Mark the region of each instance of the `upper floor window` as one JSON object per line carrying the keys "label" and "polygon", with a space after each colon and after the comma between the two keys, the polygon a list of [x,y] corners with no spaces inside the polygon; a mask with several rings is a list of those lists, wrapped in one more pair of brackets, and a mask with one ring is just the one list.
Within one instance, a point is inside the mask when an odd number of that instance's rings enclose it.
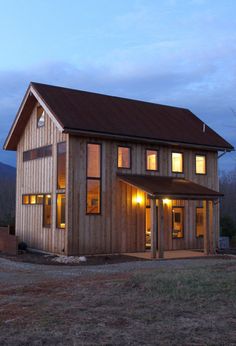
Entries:
{"label": "upper floor window", "polygon": [[158,169],[158,151],[156,150],[152,150],[148,149],[147,151],[146,149],[146,170],[157,171]]}
{"label": "upper floor window", "polygon": [[57,144],[57,189],[64,189],[66,186],[66,142],[62,142]]}
{"label": "upper floor window", "polygon": [[100,214],[101,210],[101,144],[89,143],[87,145],[87,170],[86,199],[86,214]]}
{"label": "upper floor window", "polygon": [[204,234],[204,209],[201,207],[197,207],[196,210],[196,236],[199,237],[203,236]]}
{"label": "upper floor window", "polygon": [[199,155],[197,154],[195,158],[196,162],[196,174],[206,174],[206,156],[204,155]]}
{"label": "upper floor window", "polygon": [[120,146],[118,148],[118,163],[117,161],[118,168],[131,168],[131,153],[130,155],[131,150],[130,147],[126,147]]}
{"label": "upper floor window", "polygon": [[183,153],[176,152],[172,152],[172,172],[181,173],[183,173]]}
{"label": "upper floor window", "polygon": [[28,161],[40,158],[49,157],[47,156],[52,156],[52,145],[47,145],[49,146],[45,146],[41,147],[26,151],[23,152],[23,161]]}
{"label": "upper floor window", "polygon": [[42,106],[38,106],[37,109],[37,127],[43,127],[45,124],[45,112]]}
{"label": "upper floor window", "polygon": [[173,207],[172,210],[172,237],[175,238],[183,238],[184,236],[184,208],[182,207]]}

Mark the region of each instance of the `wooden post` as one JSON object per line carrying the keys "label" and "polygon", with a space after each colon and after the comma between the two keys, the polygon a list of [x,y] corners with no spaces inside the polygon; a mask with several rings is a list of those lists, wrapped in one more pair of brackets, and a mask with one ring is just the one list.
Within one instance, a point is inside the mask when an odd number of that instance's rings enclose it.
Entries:
{"label": "wooden post", "polygon": [[204,230],[204,251],[205,255],[208,255],[209,253],[209,242],[210,224],[210,214],[209,205],[209,201],[206,201],[204,202],[205,206],[205,212],[206,220]]}
{"label": "wooden post", "polygon": [[163,258],[164,256],[164,217],[163,202],[162,198],[159,198],[158,201],[158,258]]}
{"label": "wooden post", "polygon": [[210,238],[210,252],[211,254],[215,254],[216,248],[216,222],[217,212],[216,205],[216,201],[212,200],[211,203],[211,221]]}
{"label": "wooden post", "polygon": [[151,198],[150,200],[151,214],[151,258],[156,258],[157,246],[157,237],[156,233],[157,229],[157,223],[156,206],[156,200],[155,198]]}

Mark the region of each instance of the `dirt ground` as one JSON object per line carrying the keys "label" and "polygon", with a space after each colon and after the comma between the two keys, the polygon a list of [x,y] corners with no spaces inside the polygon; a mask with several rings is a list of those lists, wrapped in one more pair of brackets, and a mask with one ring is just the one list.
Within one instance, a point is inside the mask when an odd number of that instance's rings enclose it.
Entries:
{"label": "dirt ground", "polygon": [[139,345],[236,345],[236,259],[212,258],[204,259],[157,261],[136,261],[106,265],[74,266],[56,266],[17,262],[4,258],[0,258],[0,345]]}

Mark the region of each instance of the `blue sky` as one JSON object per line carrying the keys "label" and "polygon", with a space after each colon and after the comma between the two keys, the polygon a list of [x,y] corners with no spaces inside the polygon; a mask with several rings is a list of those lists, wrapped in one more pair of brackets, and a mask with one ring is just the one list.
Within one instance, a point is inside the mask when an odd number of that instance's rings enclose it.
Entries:
{"label": "blue sky", "polygon": [[[236,99],[235,95],[236,85],[236,0],[187,0],[183,1],[179,0],[85,0],[36,0],[0,0],[0,40],[1,44],[0,65],[0,145],[2,145],[30,80],[71,87],[189,108],[204,121],[229,141],[236,146]],[[220,162],[220,170],[236,168],[236,153],[224,155]],[[0,161],[15,165],[15,157],[13,153],[0,151]]]}

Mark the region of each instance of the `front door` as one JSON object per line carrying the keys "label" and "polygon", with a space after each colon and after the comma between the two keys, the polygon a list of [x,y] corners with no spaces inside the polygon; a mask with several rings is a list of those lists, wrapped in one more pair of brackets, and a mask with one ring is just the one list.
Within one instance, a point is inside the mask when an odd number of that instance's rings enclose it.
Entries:
{"label": "front door", "polygon": [[[145,217],[146,221],[145,226],[145,248],[147,249],[151,249],[151,212],[150,201],[151,200],[147,199],[146,206],[146,213]],[[156,207],[157,221],[157,226],[158,224],[158,207]],[[158,229],[156,229],[157,237],[157,242],[158,240]]]}

